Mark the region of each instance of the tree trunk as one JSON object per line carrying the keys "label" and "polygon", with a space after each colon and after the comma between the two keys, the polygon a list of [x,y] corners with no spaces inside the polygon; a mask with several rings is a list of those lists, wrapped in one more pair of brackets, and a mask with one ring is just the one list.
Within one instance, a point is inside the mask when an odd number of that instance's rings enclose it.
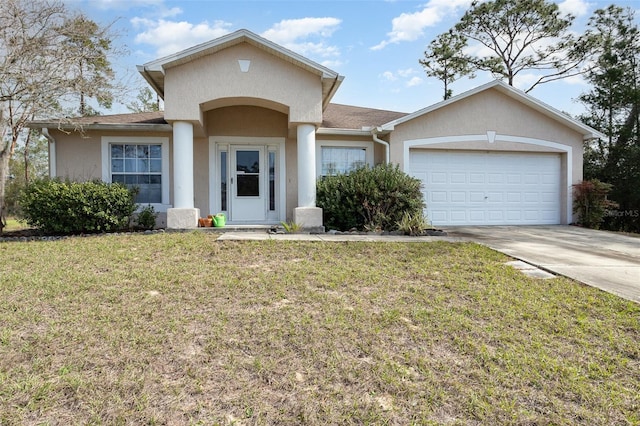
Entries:
{"label": "tree trunk", "polygon": [[9,176],[9,160],[10,156],[9,153],[10,143],[0,140],[0,233],[1,235],[6,224],[5,209],[5,195],[6,183]]}

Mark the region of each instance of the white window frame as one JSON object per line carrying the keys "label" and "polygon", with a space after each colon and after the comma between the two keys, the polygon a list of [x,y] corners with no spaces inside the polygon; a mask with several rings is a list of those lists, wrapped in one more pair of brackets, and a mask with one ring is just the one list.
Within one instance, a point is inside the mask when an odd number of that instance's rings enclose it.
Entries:
{"label": "white window frame", "polygon": [[[149,203],[157,212],[165,212],[171,207],[169,195],[170,182],[169,169],[169,137],[119,136],[103,136],[101,139],[101,156],[102,178],[103,182],[111,182],[111,167],[110,146],[113,144],[150,144],[161,145],[162,169],[161,173],[162,183],[161,189],[162,197],[161,203]],[[147,204],[139,203],[139,209],[146,207]]]}
{"label": "white window frame", "polygon": [[366,164],[373,168],[374,164],[374,146],[373,142],[361,141],[328,140],[316,140],[316,177],[318,178],[322,177],[322,148],[356,148],[365,149],[365,158]]}

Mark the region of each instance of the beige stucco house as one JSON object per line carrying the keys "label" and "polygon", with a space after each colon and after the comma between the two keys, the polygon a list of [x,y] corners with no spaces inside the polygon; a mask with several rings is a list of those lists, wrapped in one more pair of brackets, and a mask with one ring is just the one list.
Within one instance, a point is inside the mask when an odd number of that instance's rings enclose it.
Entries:
{"label": "beige stucco house", "polygon": [[50,175],[79,180],[98,179],[140,187],[138,202],[155,206],[167,228],[196,228],[198,217],[224,212],[229,224],[274,224],[290,220],[310,228],[322,226],[322,211],[316,207],[315,184],[319,176],[348,171],[363,164],[396,163],[408,173],[422,180],[429,219],[437,226],[479,224],[564,224],[573,222],[571,185],[582,179],[583,142],[603,135],[501,81],[492,82],[411,114],[334,104],[330,102],[344,78],[337,73],[246,30],[242,30],[138,67],[140,73],[164,101],[165,112],[103,116],[79,119],[67,124],[56,121],[32,122],[31,127],[40,128],[50,141]]}

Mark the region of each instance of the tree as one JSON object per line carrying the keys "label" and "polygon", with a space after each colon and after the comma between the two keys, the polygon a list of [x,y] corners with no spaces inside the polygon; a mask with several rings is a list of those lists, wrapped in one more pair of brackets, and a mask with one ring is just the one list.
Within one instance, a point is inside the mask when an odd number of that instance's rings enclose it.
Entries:
{"label": "tree", "polygon": [[15,156],[11,158],[9,166],[10,174],[10,179],[6,188],[5,201],[6,209],[9,214],[16,214],[17,201],[21,192],[29,183],[32,180],[46,177],[48,172],[48,143],[46,139],[35,130],[30,130],[19,142],[15,150]]}
{"label": "tree", "polygon": [[110,108],[112,104],[116,87],[114,80],[114,73],[107,55],[117,53],[112,46],[112,39],[116,36],[110,32],[110,26],[102,27],[82,14],[78,14],[70,18],[66,18],[58,30],[63,38],[62,47],[65,51],[66,63],[73,84],[71,88],[73,96],[77,96],[79,100],[78,112],[80,116],[89,116],[98,115],[98,112],[87,103],[88,98],[94,98],[100,107]]}
{"label": "tree", "polygon": [[579,73],[580,58],[569,53],[574,40],[568,31],[574,18],[570,15],[562,16],[557,4],[541,0],[493,0],[485,2],[474,1],[469,9],[455,26],[454,30],[465,40],[477,42],[483,49],[470,58],[471,66],[476,70],[487,71],[506,80],[509,85],[514,85],[516,76],[527,71],[542,74],[526,91],[528,92],[539,84],[567,77]]}
{"label": "tree", "polygon": [[471,63],[471,58],[463,53],[463,49],[467,46],[467,40],[458,33],[451,30],[440,35],[430,43],[427,49],[424,53],[424,59],[419,60],[420,64],[424,67],[427,76],[437,78],[443,82],[444,90],[444,100],[450,98],[453,92],[449,87],[450,84],[462,77],[467,76],[471,78],[475,77]]}
{"label": "tree", "polygon": [[[62,0],[1,0],[0,5],[0,233],[4,226],[5,204],[4,199],[10,159],[13,155],[26,123],[31,120],[60,113],[65,103],[69,101],[76,92],[91,93],[91,84],[98,84],[90,76],[78,75],[75,71],[84,51],[73,48],[61,48],[61,46],[72,46],[69,40],[70,34],[78,35],[77,31],[70,32],[65,26],[70,14]],[[86,64],[96,58],[87,53]]]}
{"label": "tree", "polygon": [[592,86],[591,90],[583,94],[580,98],[587,108],[587,113],[581,118],[587,123],[607,135],[607,139],[595,141],[586,147],[585,156],[585,179],[597,179],[612,184],[611,198],[619,204],[618,214],[610,215],[603,225],[610,229],[640,232],[640,132],[640,91],[638,86],[640,50],[640,31],[636,23],[633,10],[611,5],[605,9],[596,10],[589,22],[587,29],[577,45],[579,51],[589,53],[592,64],[585,76]]}
{"label": "tree", "polygon": [[139,92],[134,101],[130,103],[126,106],[130,111],[135,113],[148,112],[154,112],[161,111],[160,101],[157,95],[152,90],[147,87],[143,87]]}

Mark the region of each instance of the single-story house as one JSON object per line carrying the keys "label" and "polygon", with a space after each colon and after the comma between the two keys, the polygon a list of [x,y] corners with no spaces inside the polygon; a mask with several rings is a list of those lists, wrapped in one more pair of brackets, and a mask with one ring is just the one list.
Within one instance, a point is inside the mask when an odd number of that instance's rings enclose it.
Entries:
{"label": "single-story house", "polygon": [[603,136],[597,131],[518,90],[497,80],[411,114],[330,103],[345,77],[327,68],[247,30],[241,30],[137,67],[139,72],[164,101],[165,111],[80,118],[68,123],[55,120],[30,122],[50,140],[50,175],[78,180],[101,179],[139,187],[138,203],[153,205],[167,228],[196,228],[199,217],[224,212],[229,224],[274,224],[290,220],[309,228],[322,227],[322,210],[316,207],[316,180],[325,175],[347,171],[364,164],[394,163],[423,182],[427,216],[434,225],[563,224],[572,223],[572,186],[583,178],[583,142]]}

